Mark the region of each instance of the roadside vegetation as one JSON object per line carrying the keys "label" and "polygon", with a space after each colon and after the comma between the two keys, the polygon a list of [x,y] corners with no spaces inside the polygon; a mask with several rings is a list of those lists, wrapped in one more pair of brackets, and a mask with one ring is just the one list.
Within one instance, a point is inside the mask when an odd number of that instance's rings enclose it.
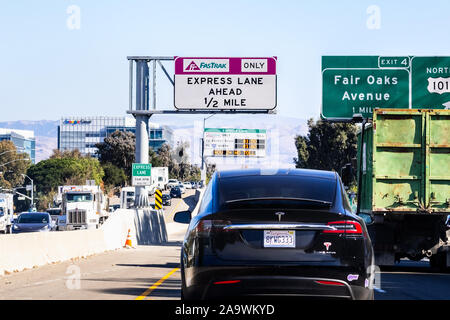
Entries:
{"label": "roadside vegetation", "polygon": [[[333,123],[321,120],[315,121],[309,118],[308,123],[308,132],[306,136],[297,135],[295,138],[295,144],[297,151],[297,156],[293,160],[297,168],[303,168],[335,171],[340,174],[342,167],[349,163],[352,163],[352,159],[355,159],[357,154],[357,126],[350,123]],[[352,178],[351,190],[356,192],[356,177],[354,174]]]}

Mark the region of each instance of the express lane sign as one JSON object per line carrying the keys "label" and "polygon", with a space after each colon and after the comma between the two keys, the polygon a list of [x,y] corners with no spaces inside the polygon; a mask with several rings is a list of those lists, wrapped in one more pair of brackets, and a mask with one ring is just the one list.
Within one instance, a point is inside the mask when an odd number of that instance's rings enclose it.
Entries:
{"label": "express lane sign", "polygon": [[200,110],[269,110],[276,108],[276,57],[254,58],[239,58],[235,57],[217,58],[175,57],[175,87],[174,104],[177,109]]}
{"label": "express lane sign", "polygon": [[151,170],[152,166],[151,164],[143,163],[133,163],[132,166],[132,186],[150,186],[151,184]]}

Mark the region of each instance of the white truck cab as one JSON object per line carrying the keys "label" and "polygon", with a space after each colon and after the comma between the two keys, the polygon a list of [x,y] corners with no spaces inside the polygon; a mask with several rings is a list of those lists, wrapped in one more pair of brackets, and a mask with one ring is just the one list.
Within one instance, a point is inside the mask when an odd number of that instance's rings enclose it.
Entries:
{"label": "white truck cab", "polygon": [[59,192],[61,193],[62,205],[62,211],[66,218],[66,230],[98,228],[107,218],[109,214],[106,208],[106,200],[100,187],[98,186],[85,185],[81,186],[63,186],[59,187]]}

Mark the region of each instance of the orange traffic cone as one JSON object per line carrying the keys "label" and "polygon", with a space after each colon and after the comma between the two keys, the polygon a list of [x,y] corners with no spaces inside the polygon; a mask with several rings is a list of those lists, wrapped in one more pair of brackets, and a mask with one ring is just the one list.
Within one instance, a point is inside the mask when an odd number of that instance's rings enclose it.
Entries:
{"label": "orange traffic cone", "polygon": [[132,243],[131,237],[130,234],[130,229],[128,229],[128,233],[127,238],[125,243],[124,248],[133,248]]}

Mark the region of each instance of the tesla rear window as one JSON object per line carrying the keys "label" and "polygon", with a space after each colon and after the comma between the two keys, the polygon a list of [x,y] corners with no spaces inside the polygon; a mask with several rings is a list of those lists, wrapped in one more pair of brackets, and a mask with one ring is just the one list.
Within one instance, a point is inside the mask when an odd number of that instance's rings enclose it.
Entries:
{"label": "tesla rear window", "polygon": [[[219,201],[221,205],[234,200],[269,198],[285,198],[308,199],[333,203],[336,187],[336,181],[332,179],[310,177],[288,176],[274,176],[248,176],[225,178],[220,179],[219,188],[220,199]],[[313,205],[312,202],[307,204]]]}

